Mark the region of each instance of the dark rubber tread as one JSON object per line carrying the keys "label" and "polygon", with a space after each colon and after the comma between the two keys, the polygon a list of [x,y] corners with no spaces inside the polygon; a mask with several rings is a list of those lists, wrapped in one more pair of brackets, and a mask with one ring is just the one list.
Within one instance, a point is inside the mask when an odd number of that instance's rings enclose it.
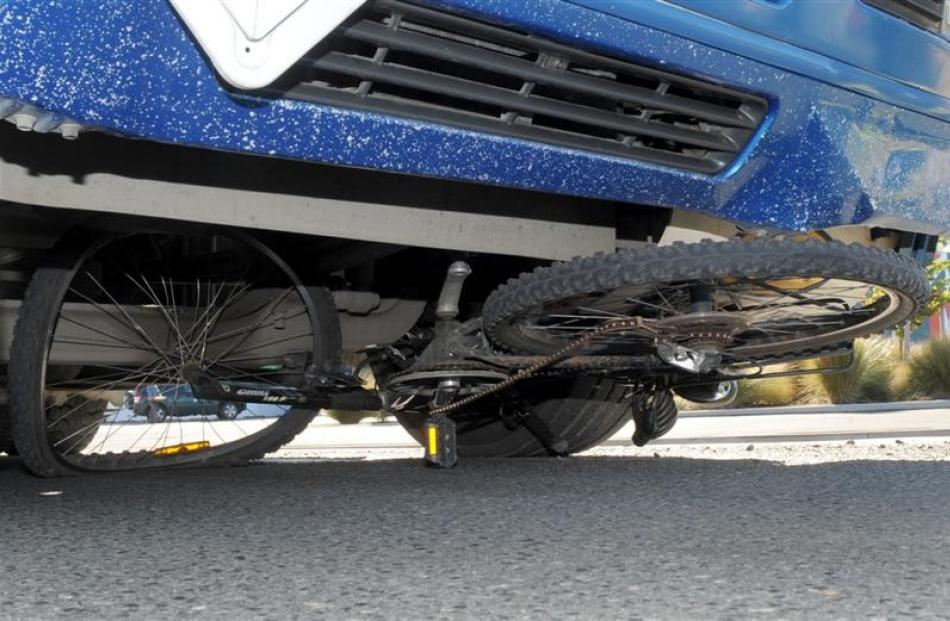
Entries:
{"label": "dark rubber tread", "polygon": [[638,424],[633,437],[633,443],[637,446],[642,446],[668,433],[676,424],[678,417],[678,411],[672,392],[667,389],[659,389],[650,396],[649,409],[653,410],[654,421],[652,431],[643,428],[641,421],[645,417],[645,413],[648,408],[639,409],[634,418]]}
{"label": "dark rubber tread", "polygon": [[[774,238],[723,242],[677,243],[670,246],[596,255],[542,267],[507,282],[490,295],[483,308],[483,327],[489,338],[496,344],[516,353],[546,354],[550,352],[511,328],[511,322],[540,305],[577,296],[612,290],[625,286],[731,276],[763,279],[792,276],[836,278],[866,282],[891,289],[905,296],[890,325],[905,320],[929,298],[930,286],[923,269],[911,259],[889,250],[831,241],[782,239]],[[761,351],[762,355],[817,348],[868,334],[819,335],[791,351],[780,344],[771,347],[771,351]]]}
{"label": "dark rubber tread", "polygon": [[[528,387],[520,387],[523,397],[534,405],[532,415],[541,417],[554,435],[567,443],[566,453],[577,453],[597,445],[610,437],[630,419],[630,400],[626,397],[627,387],[618,382],[606,378],[582,377],[571,380],[560,378],[555,382],[541,381]],[[511,428],[493,411],[499,407],[499,402],[492,397],[472,405],[484,419],[484,424],[474,428],[465,424],[459,424],[457,439],[460,457],[527,457],[548,455],[547,449],[538,438],[522,425]],[[416,441],[423,443],[422,427],[427,415],[423,412],[397,412],[396,418]],[[551,398],[540,396],[557,390],[557,385],[561,386],[564,394]]]}
{"label": "dark rubber tread", "polygon": [[[74,446],[74,450],[79,451],[87,447],[94,438],[97,428],[90,426],[104,418],[108,404],[106,401],[86,401],[85,403],[77,402],[81,397],[73,396],[68,398],[61,404],[51,408],[51,419],[61,421],[49,430],[49,440],[54,443],[60,440],[66,440],[69,444]],[[62,413],[73,411],[69,416],[60,420]]]}
{"label": "dark rubber tread", "polygon": [[[144,451],[135,455],[102,454],[86,456],[73,463],[66,463],[51,449],[47,432],[41,390],[48,335],[54,327],[63,295],[71,275],[70,269],[94,240],[103,236],[84,230],[75,230],[63,238],[48,254],[43,263],[34,273],[25,293],[14,330],[8,375],[9,387],[9,408],[14,444],[26,467],[37,476],[46,477],[69,476],[83,473],[131,469],[239,465],[264,456],[290,441],[309,425],[317,412],[306,410],[292,410],[268,427],[239,441],[205,451],[172,457],[156,458]],[[331,294],[325,289],[309,288],[321,330],[320,351],[314,353],[323,368],[335,368],[339,364],[342,340],[338,316]]]}
{"label": "dark rubber tread", "polygon": [[16,454],[13,442],[8,406],[4,397],[4,401],[0,403],[0,453],[6,453],[10,455]]}

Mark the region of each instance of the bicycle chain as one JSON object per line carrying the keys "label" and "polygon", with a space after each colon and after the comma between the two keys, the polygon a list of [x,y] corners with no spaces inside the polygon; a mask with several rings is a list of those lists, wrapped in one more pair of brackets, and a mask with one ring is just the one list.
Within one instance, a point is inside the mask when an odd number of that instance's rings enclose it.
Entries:
{"label": "bicycle chain", "polygon": [[[435,417],[440,416],[470,404],[482,398],[509,388],[518,382],[535,376],[545,369],[554,366],[571,352],[586,345],[595,338],[611,332],[635,329],[644,329],[655,335],[655,331],[644,324],[640,318],[611,320],[594,331],[572,341],[556,352],[545,356],[517,356],[521,360],[532,360],[532,364],[518,371],[507,379],[461,400],[430,410],[430,415]],[[777,364],[791,360],[796,361],[840,353],[850,346],[849,342],[836,344],[809,350],[800,350],[783,354],[774,354],[756,362],[760,365]],[[571,370],[600,368],[600,358],[612,358],[608,356],[577,356],[578,365],[563,370]],[[610,370],[622,368],[621,365]]]}
{"label": "bicycle chain", "polygon": [[537,362],[518,371],[500,383],[487,387],[481,391],[457,401],[438,407],[430,409],[429,413],[431,417],[437,417],[466,406],[484,397],[507,389],[519,382],[533,376],[542,370],[558,362],[572,352],[587,345],[595,338],[614,332],[620,332],[638,330],[646,331],[655,337],[656,331],[651,328],[639,317],[632,318],[611,319],[592,331],[571,341],[555,352],[541,357]]}

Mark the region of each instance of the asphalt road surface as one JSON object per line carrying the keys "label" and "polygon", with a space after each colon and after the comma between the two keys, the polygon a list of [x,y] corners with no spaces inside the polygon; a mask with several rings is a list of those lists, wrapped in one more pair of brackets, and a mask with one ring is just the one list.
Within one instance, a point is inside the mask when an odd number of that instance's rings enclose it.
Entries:
{"label": "asphalt road surface", "polygon": [[428,471],[414,459],[276,461],[242,468],[101,476],[49,481],[28,477],[15,460],[0,457],[0,617],[7,619],[292,619],[296,618],[381,619],[830,618],[899,617],[950,618],[950,443],[936,438],[931,446],[918,441],[796,446],[666,447],[636,452],[611,446],[592,456],[509,461],[468,460],[452,471]]}

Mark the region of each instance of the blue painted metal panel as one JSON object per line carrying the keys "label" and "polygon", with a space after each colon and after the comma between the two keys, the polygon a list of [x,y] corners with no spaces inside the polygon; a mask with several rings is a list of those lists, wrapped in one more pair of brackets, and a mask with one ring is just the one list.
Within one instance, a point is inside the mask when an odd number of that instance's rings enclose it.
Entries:
{"label": "blue painted metal panel", "polygon": [[[769,121],[740,159],[724,174],[706,176],[622,159],[354,111],[292,101],[270,101],[227,93],[164,0],[114,0],[106,6],[93,0],[0,1],[0,95],[18,98],[112,131],[167,142],[603,198],[627,202],[689,208],[759,226],[806,229],[861,222],[872,216],[893,216],[941,226],[950,225],[950,123],[867,96],[769,64],[566,1],[448,0],[430,2],[622,57],[637,58],[765,95],[772,103]],[[903,85],[906,90],[937,97]]]}
{"label": "blue painted metal panel", "polygon": [[[949,104],[944,98],[950,97],[950,41],[857,0],[666,0],[684,8],[650,0],[573,0],[579,4],[663,30],[669,30],[708,44],[837,85],[845,86],[908,108],[946,116]],[[917,93],[903,85],[910,85],[926,92]],[[927,97],[928,93],[942,97]]]}

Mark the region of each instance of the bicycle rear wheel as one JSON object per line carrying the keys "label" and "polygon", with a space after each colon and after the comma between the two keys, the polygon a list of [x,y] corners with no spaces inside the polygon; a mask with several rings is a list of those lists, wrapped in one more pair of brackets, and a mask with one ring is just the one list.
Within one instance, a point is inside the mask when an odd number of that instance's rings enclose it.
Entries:
{"label": "bicycle rear wheel", "polygon": [[592,339],[589,346],[576,353],[594,355],[637,355],[659,353],[657,341],[698,351],[722,366],[745,364],[843,343],[888,329],[905,320],[926,303],[930,287],[923,269],[911,260],[892,251],[837,242],[788,238],[682,244],[582,258],[534,270],[506,283],[490,295],[483,308],[483,326],[491,341],[512,351],[549,355],[580,336],[595,331],[608,320],[640,318],[653,332],[615,332]]}

